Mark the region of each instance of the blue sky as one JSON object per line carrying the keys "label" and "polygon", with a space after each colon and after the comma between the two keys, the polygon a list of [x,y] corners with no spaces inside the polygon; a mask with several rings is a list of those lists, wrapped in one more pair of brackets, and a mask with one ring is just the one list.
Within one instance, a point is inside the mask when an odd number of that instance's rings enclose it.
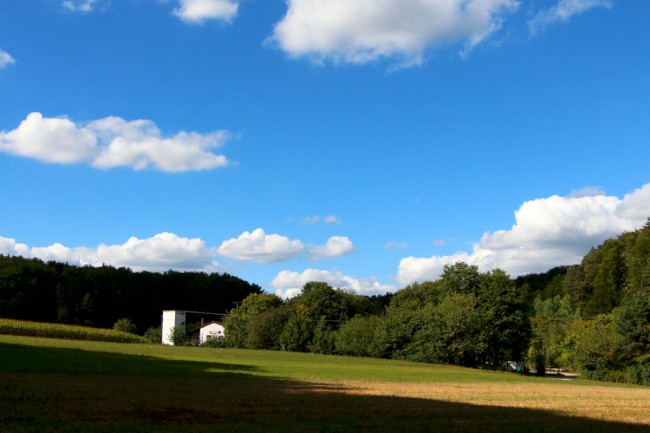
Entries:
{"label": "blue sky", "polygon": [[199,270],[231,273],[282,295],[292,295],[308,280],[318,280],[366,294],[394,291],[411,282],[437,278],[444,265],[461,259],[486,271],[499,266],[514,276],[578,262],[589,249],[610,237],[642,227],[650,212],[650,2],[603,0],[221,0],[0,0],[0,253],[80,264],[126,266],[136,270]]}

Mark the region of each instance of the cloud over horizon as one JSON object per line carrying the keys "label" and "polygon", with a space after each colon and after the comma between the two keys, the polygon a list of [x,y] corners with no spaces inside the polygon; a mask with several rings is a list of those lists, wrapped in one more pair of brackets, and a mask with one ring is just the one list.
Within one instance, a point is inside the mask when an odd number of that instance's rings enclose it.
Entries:
{"label": "cloud over horizon", "polygon": [[519,2],[515,0],[386,0],[379,2],[375,0],[288,0],[288,11],[281,21],[277,23],[269,40],[293,57],[307,57],[318,62],[326,60],[359,64],[383,58],[397,58],[403,67],[421,64],[426,50],[445,44],[461,44],[463,52],[467,52],[500,29],[504,16],[517,9]]}
{"label": "cloud over horizon", "polygon": [[360,279],[346,275],[339,271],[333,270],[329,271],[325,270],[309,268],[302,272],[286,271],[280,271],[269,285],[269,286],[275,289],[275,294],[283,298],[290,298],[299,294],[306,283],[311,282],[324,282],[335,288],[354,291],[355,293],[365,295],[382,294],[396,290],[394,286],[386,285],[381,284],[377,279],[373,277],[365,279]]}
{"label": "cloud over horizon", "polygon": [[96,248],[80,247],[70,248],[58,243],[45,247],[30,247],[25,244],[19,243],[13,239],[0,236],[0,254],[22,256],[26,258],[36,258],[46,261],[57,261],[79,266],[101,266],[105,264],[116,267],[127,267],[135,271],[144,271],[163,272],[169,270],[215,272],[220,270],[218,263],[213,260],[215,252],[206,245],[202,239],[180,237],[172,233],[165,232],[146,239],[131,237],[122,245],[109,245],[101,244]]}
{"label": "cloud over horizon", "polygon": [[515,213],[515,223],[510,230],[499,230],[492,233],[486,232],[479,241],[474,244],[471,252],[461,251],[451,255],[424,257],[406,257],[400,261],[396,280],[404,285],[414,282],[438,279],[444,265],[462,261],[478,266],[483,271],[501,267],[513,276],[545,271],[555,266],[577,264],[590,248],[598,245],[607,239],[628,231],[639,229],[650,215],[650,183],[620,198],[614,196],[596,195],[563,197],[558,195],[524,202]]}
{"label": "cloud over horizon", "polygon": [[230,162],[225,156],[213,153],[212,149],[221,147],[231,135],[223,130],[205,134],[182,131],[173,136],[164,136],[154,122],[142,119],[130,121],[115,116],[111,116],[83,124],[76,123],[65,117],[48,118],[37,112],[31,112],[14,131],[0,131],[0,151],[17,156],[27,157],[50,163],[69,164],[80,163],[103,169],[126,167],[136,170],[151,169],[167,172],[177,172],[214,169],[227,166]]}

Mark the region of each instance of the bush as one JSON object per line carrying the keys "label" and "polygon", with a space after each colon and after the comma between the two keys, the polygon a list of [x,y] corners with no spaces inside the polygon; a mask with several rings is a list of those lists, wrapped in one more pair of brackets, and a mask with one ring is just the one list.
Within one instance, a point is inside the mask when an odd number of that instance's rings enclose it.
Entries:
{"label": "bush", "polygon": [[175,346],[180,346],[188,344],[190,339],[187,334],[185,327],[173,327],[169,335],[169,338]]}
{"label": "bush", "polygon": [[225,348],[226,346],[226,341],[224,337],[215,337],[213,338],[208,338],[202,345],[203,347],[218,348]]}
{"label": "bush", "polygon": [[645,385],[650,385],[650,354],[648,354],[635,359],[634,365],[628,367],[627,374],[627,381],[634,384]]}
{"label": "bush", "polygon": [[152,343],[156,343],[160,344],[162,341],[162,326],[160,325],[156,327],[151,327],[144,333],[143,338]]}
{"label": "bush", "polygon": [[130,319],[126,318],[122,318],[117,320],[113,326],[113,330],[129,333],[134,334],[138,331],[136,327]]}

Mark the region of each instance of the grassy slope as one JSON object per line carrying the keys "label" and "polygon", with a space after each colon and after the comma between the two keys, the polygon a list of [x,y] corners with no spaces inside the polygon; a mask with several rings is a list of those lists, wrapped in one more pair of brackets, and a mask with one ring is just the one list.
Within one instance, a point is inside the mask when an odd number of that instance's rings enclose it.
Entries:
{"label": "grassy slope", "polygon": [[[152,431],[279,431],[413,431],[484,431],[503,432],[526,431],[556,431],[559,424],[564,431],[615,431],[650,432],[650,389],[575,385],[528,378],[509,374],[413,363],[292,353],[133,345],[0,336],[0,431]],[[572,412],[570,406],[583,404],[583,410]],[[619,423],[615,420],[633,421],[638,424]]]}

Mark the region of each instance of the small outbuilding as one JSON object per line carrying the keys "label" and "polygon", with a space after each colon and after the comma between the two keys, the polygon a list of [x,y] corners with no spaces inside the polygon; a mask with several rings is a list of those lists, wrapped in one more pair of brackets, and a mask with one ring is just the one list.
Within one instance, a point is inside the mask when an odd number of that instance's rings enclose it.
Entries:
{"label": "small outbuilding", "polygon": [[223,323],[215,321],[213,321],[201,327],[199,331],[199,344],[204,344],[208,341],[212,339],[223,338],[225,334],[225,329]]}
{"label": "small outbuilding", "polygon": [[183,310],[164,310],[162,317],[162,344],[169,345],[174,345],[173,336],[175,329],[181,329],[185,327],[186,323],[186,318],[187,312]]}

